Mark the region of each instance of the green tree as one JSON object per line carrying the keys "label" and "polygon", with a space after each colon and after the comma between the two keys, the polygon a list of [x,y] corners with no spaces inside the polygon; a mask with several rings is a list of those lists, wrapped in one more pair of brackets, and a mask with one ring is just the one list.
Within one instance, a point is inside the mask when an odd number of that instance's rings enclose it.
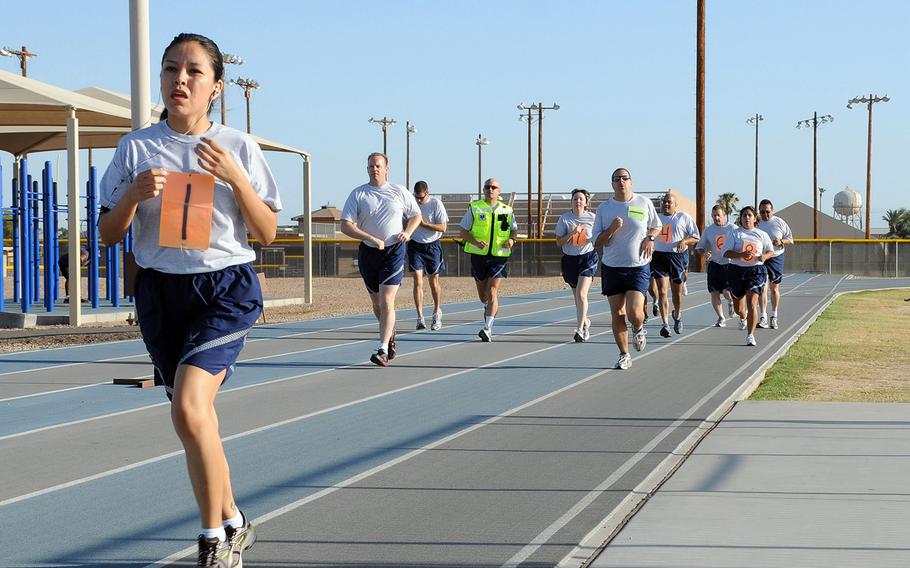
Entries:
{"label": "green tree", "polygon": [[888,224],[888,232],[886,235],[887,238],[910,238],[910,211],[906,208],[901,208],[896,210],[888,209],[882,219]]}
{"label": "green tree", "polygon": [[716,203],[724,207],[725,210],[728,217],[731,217],[732,222],[732,217],[737,210],[738,198],[734,193],[724,193],[719,195]]}

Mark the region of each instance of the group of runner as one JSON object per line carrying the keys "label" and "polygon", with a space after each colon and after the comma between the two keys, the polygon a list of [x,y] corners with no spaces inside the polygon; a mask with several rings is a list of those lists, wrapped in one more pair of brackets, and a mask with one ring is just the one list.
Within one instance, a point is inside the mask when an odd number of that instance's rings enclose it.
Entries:
{"label": "group of runner", "polygon": [[[257,143],[247,134],[211,121],[208,114],[224,88],[224,60],[216,42],[197,34],[178,34],[163,52],[159,85],[166,110],[157,124],[124,135],[101,182],[100,237],[109,246],[121,241],[131,225],[135,228],[133,250],[138,269],[134,293],[141,334],[154,366],[156,384],[164,385],[171,404],[171,420],[186,454],[188,472],[200,515],[197,566],[242,567],[242,553],[255,543],[256,529],[236,505],[214,403],[219,387],[230,376],[248,333],[261,314],[263,302],[248,234],[265,246],[275,240],[281,203],[277,185]],[[709,288],[722,326],[719,294],[728,288],[741,318],[748,318],[749,344],[754,345],[753,330],[768,318],[757,316],[766,273],[770,276],[771,327],[776,327],[783,247],[793,239],[785,223],[774,216],[770,202],[761,203],[762,222],[756,228],[755,211],[749,206],[740,211],[741,227],[732,227],[717,207],[713,214],[716,227],[700,238],[689,216],[675,212],[675,196],[666,195],[659,216],[650,200],[633,193],[630,173],[621,167],[612,174],[613,196],[590,213],[590,195],[583,188],[572,191],[573,210],[560,218],[555,235],[564,252],[561,269],[576,298],[577,325],[572,338],[582,343],[591,337],[587,295],[599,263],[604,294],[610,303],[614,336],[621,353],[617,369],[631,366],[626,319],[631,323],[636,351],[646,347],[645,298],[653,269],[664,330],[668,330],[668,293],[672,293],[674,331],[682,333],[681,287],[685,284],[687,249],[694,241],[709,259]],[[434,301],[430,330],[442,328],[440,275],[444,264],[439,239],[447,229],[447,212],[422,181],[413,190],[388,183],[388,157],[374,152],[367,161],[369,182],[351,191],[341,216],[341,231],[361,242],[357,259],[380,329],[379,343],[370,361],[384,367],[397,354],[394,300],[404,274],[405,257],[413,275],[418,330],[427,328],[423,312],[424,275]],[[458,225],[484,311],[480,341],[492,342],[500,282],[506,277],[517,224],[511,207],[500,200],[501,184],[493,177],[483,184],[483,197],[472,202]]]}

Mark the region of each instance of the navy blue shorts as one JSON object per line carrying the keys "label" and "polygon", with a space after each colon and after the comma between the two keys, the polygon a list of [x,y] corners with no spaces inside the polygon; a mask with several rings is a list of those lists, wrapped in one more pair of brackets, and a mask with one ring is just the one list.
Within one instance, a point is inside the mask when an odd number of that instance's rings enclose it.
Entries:
{"label": "navy blue shorts", "polygon": [[650,276],[650,269],[648,265],[637,267],[612,267],[601,264],[602,295],[611,296],[618,294],[622,294],[629,291],[638,291],[645,295],[649,286]]}
{"label": "navy blue shorts", "polygon": [[734,298],[742,298],[748,292],[761,293],[767,279],[767,272],[765,266],[761,265],[746,267],[730,264],[728,270],[728,274],[729,290]]}
{"label": "navy blue shorts", "polygon": [[770,283],[779,284],[782,282],[784,267],[784,256],[783,254],[776,257],[771,257],[764,262],[768,275],[768,279]]}
{"label": "navy blue shorts", "polygon": [[580,277],[592,277],[596,276],[598,263],[599,263],[596,251],[592,251],[579,255],[563,255],[561,261],[561,267],[563,279],[572,289],[576,288]]}
{"label": "navy blue shorts", "polygon": [[435,275],[443,272],[444,266],[441,243],[438,239],[429,243],[421,243],[410,240],[407,244],[407,251],[408,267],[411,272],[422,271],[428,275]]}
{"label": "navy blue shorts", "polygon": [[386,245],[383,250],[371,247],[361,242],[358,252],[358,267],[366,287],[370,293],[378,293],[381,285],[400,285],[404,275],[404,265],[406,249],[404,243],[398,242],[392,245]]}
{"label": "navy blue shorts", "polygon": [[728,270],[729,264],[721,264],[711,261],[707,265],[707,287],[709,292],[721,292],[729,289],[728,276]]}
{"label": "navy blue shorts", "polygon": [[688,264],[688,253],[682,253],[654,251],[650,265],[652,275],[657,278],[669,277],[674,282],[681,283],[686,281],[686,271]]}
{"label": "navy blue shorts", "polygon": [[155,384],[165,386],[168,399],[172,397],[177,368],[181,365],[192,365],[214,375],[226,369],[225,381],[229,377],[250,330],[262,312],[262,296],[258,278],[250,264],[241,264],[213,272],[194,274],[169,274],[150,269],[139,268],[135,282],[135,304],[142,336],[155,368]]}
{"label": "navy blue shorts", "polygon": [[499,257],[491,255],[482,255],[470,254],[471,260],[471,274],[477,282],[486,280],[489,278],[508,278],[508,264],[507,266],[508,257]]}

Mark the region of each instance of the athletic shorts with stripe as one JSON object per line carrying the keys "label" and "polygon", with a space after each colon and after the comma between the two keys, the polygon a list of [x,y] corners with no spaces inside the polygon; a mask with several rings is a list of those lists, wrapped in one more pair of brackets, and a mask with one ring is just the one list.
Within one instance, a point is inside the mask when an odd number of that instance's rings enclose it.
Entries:
{"label": "athletic shorts with stripe", "polygon": [[764,262],[768,275],[768,279],[770,283],[779,284],[782,282],[784,267],[784,254],[778,256],[769,258]]}
{"label": "athletic shorts with stripe", "polygon": [[444,269],[443,253],[440,241],[438,239],[428,243],[421,243],[410,240],[407,244],[407,251],[408,267],[411,272],[422,271],[427,275],[433,275],[440,274]]}
{"label": "athletic shorts with stripe", "polygon": [[764,265],[759,265],[746,267],[730,264],[728,270],[728,281],[730,286],[729,290],[734,298],[740,298],[744,296],[750,291],[760,294],[767,280],[767,272]]}
{"label": "athletic shorts with stripe", "polygon": [[601,273],[602,295],[607,296],[612,296],[618,294],[623,294],[630,291],[637,291],[643,294],[646,294],[650,281],[650,267],[647,265],[636,267],[612,267],[601,264]]}
{"label": "athletic shorts with stripe", "polygon": [[404,275],[404,267],[406,252],[405,243],[398,242],[391,245],[386,245],[383,251],[361,243],[358,250],[358,267],[366,287],[370,293],[378,293],[381,285],[400,285]]}
{"label": "athletic shorts with stripe", "polygon": [[729,264],[721,264],[711,261],[707,265],[707,286],[709,293],[714,292],[721,292],[729,289],[728,276],[728,270]]}
{"label": "athletic shorts with stripe", "polygon": [[471,275],[478,282],[486,280],[489,278],[508,278],[508,267],[507,262],[509,257],[499,257],[491,255],[480,255],[470,254],[471,260]]}
{"label": "athletic shorts with stripe", "polygon": [[142,336],[155,368],[155,381],[157,385],[164,385],[168,398],[172,397],[177,368],[181,365],[192,365],[215,375],[226,369],[225,380],[230,376],[248,333],[261,314],[263,303],[258,278],[250,264],[240,264],[212,272],[193,274],[172,274],[140,268],[137,274],[135,287],[136,309]]}
{"label": "athletic shorts with stripe", "polygon": [[580,255],[563,255],[561,261],[561,267],[563,279],[572,289],[576,288],[580,277],[596,277],[599,260],[596,251],[590,251]]}
{"label": "athletic shorts with stripe", "polygon": [[654,251],[650,265],[652,276],[660,278],[669,277],[674,283],[681,283],[686,281],[686,271],[688,264],[688,253],[682,253]]}

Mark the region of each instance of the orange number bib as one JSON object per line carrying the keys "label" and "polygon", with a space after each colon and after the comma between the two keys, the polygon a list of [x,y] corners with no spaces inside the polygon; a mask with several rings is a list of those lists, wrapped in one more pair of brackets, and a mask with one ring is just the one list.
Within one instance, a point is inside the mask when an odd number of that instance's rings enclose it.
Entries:
{"label": "orange number bib", "polygon": [[743,248],[741,252],[745,252],[746,256],[742,259],[747,262],[753,262],[756,258],[755,253],[757,249],[756,243],[749,241],[743,241]]}
{"label": "orange number bib", "polygon": [[160,216],[159,243],[161,247],[201,250],[207,250],[210,245],[214,192],[214,177],[207,174],[169,172],[162,196]]}
{"label": "orange number bib", "polygon": [[672,242],[673,228],[671,224],[663,224],[660,233],[660,238],[662,243],[668,243]]}
{"label": "orange number bib", "polygon": [[588,240],[587,233],[583,225],[578,225],[575,230],[572,234],[571,239],[572,244],[576,246],[583,246],[587,244]]}
{"label": "orange number bib", "polygon": [[718,235],[715,240],[715,244],[716,250],[721,251],[722,251],[725,243],[725,235]]}

